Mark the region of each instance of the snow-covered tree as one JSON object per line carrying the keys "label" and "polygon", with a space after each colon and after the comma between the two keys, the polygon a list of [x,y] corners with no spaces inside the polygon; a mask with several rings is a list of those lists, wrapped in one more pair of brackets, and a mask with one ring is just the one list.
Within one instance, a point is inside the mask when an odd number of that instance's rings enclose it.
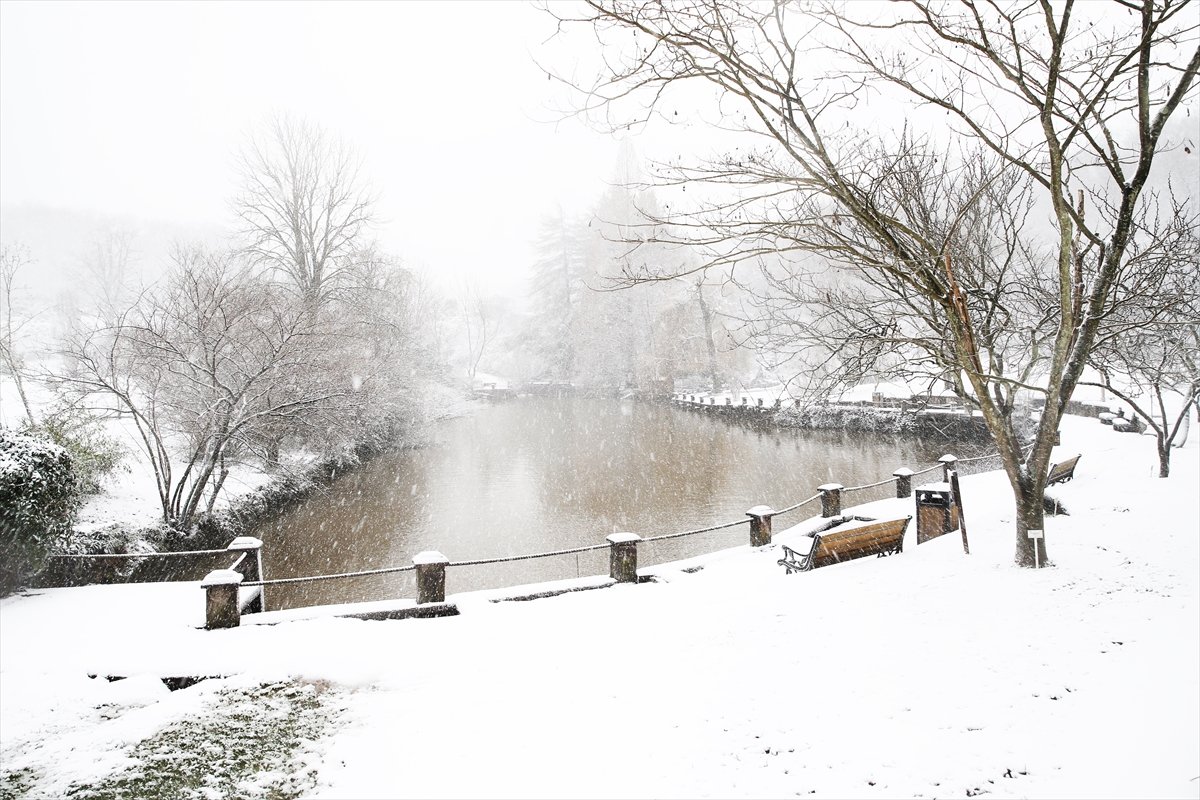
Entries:
{"label": "snow-covered tree", "polygon": [[139,302],[97,328],[79,330],[65,346],[74,369],[55,378],[61,387],[92,411],[122,415],[131,419],[155,478],[164,521],[174,529],[188,531],[202,510],[210,510],[234,460],[263,450],[280,425],[321,428],[316,419],[340,409],[350,390],[338,382],[329,369],[331,340],[302,298],[268,282],[235,255],[183,247],[175,255],[173,269],[164,285],[144,293]]}

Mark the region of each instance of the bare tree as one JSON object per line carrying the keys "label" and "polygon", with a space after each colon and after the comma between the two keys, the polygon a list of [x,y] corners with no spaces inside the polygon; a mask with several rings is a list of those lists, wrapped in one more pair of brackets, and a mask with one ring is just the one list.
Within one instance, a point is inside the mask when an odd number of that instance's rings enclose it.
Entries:
{"label": "bare tree", "polygon": [[[1054,297],[1047,297],[1041,267],[1046,252],[1029,244],[1026,235],[1033,204],[1032,185],[1022,174],[991,162],[983,153],[954,164],[911,141],[886,164],[888,180],[880,182],[875,200],[903,224],[915,248],[937,245],[942,252],[942,275],[959,285],[975,348],[971,364],[988,387],[987,393],[1010,442],[1020,442],[1024,426],[1016,414],[1023,395],[1049,363],[1055,331]],[[893,253],[852,216],[837,222],[836,233],[818,246],[819,229],[812,233],[811,247],[824,255],[765,264],[761,282],[745,286],[755,303],[741,319],[746,340],[803,373],[808,394],[816,398],[868,379],[891,380],[929,388],[947,382],[960,397],[978,406],[972,387],[966,380],[950,322],[942,307],[886,269]]]}
{"label": "bare tree", "polygon": [[500,320],[496,310],[491,302],[483,294],[477,280],[463,280],[460,303],[467,347],[467,368],[468,376],[473,382],[480,363],[489,345],[493,343],[499,330]]}
{"label": "bare tree", "polygon": [[6,371],[12,378],[29,424],[33,425],[36,419],[26,392],[25,383],[25,364],[20,354],[17,342],[21,329],[30,319],[25,320],[18,324],[15,320],[16,315],[13,302],[17,278],[21,270],[32,263],[27,246],[19,243],[0,245],[0,358]]}
{"label": "bare tree", "polygon": [[[1172,116],[1194,93],[1200,50],[1188,0],[1116,0],[1107,7],[1067,3],[945,3],[917,0],[885,6],[833,3],[752,5],[730,0],[586,0],[578,17],[549,4],[561,26],[583,25],[607,47],[600,78],[586,89],[582,110],[620,127],[711,100],[717,124],[736,137],[736,149],[712,161],[680,161],[659,171],[660,183],[714,187],[709,200],[688,213],[663,214],[681,239],[708,249],[707,267],[782,253],[813,253],[831,259],[879,290],[902,302],[917,302],[945,333],[944,356],[956,366],[955,377],[978,405],[1000,452],[1016,500],[1016,561],[1024,567],[1047,561],[1044,539],[1029,539],[1026,531],[1043,528],[1044,481],[1061,416],[1087,362],[1139,220],[1136,211]],[[1053,217],[1048,260],[1040,267],[1055,297],[1044,359],[1026,382],[985,362],[979,327],[988,305],[971,305],[972,285],[964,280],[951,224],[937,238],[913,229],[885,191],[906,159],[943,158],[958,169],[981,152],[992,153],[999,175],[1012,169],[1027,176]],[[1046,405],[1027,452],[1004,411],[1016,387],[1041,394]],[[852,221],[857,246],[868,242],[878,257],[862,266],[844,258],[842,225]],[[926,139],[881,126],[881,106],[930,131]],[[953,220],[978,205],[968,197],[956,207],[939,202],[937,216]],[[889,352],[870,345],[857,354],[864,370]],[[662,276],[631,271],[630,282]],[[703,87],[688,95],[679,94],[685,85]]]}
{"label": "bare tree", "polygon": [[92,299],[102,316],[110,317],[118,312],[126,303],[130,289],[129,282],[129,268],[134,257],[134,233],[123,228],[109,227],[99,232],[81,258],[86,283],[92,289]]}
{"label": "bare tree", "polygon": [[400,439],[422,419],[416,402],[422,380],[435,368],[436,350],[427,340],[421,327],[431,293],[418,276],[403,266],[399,259],[369,248],[355,257],[353,270],[346,280],[347,288],[331,301],[329,319],[337,338],[329,371],[334,381],[350,387],[356,402],[348,404],[343,414],[346,443],[384,447]]}
{"label": "bare tree", "polygon": [[1167,218],[1147,228],[1158,235],[1136,237],[1130,249],[1132,255],[1115,286],[1110,307],[1088,360],[1100,379],[1080,383],[1102,387],[1129,405],[1135,414],[1155,433],[1160,478],[1169,477],[1171,448],[1184,444],[1189,428],[1189,413],[1200,397],[1200,231],[1195,214],[1189,215],[1184,205],[1174,200],[1168,205]]}
{"label": "bare tree", "polygon": [[239,158],[241,190],[234,203],[247,242],[246,251],[251,260],[283,275],[313,309],[325,302],[340,286],[362,244],[360,236],[371,221],[373,200],[359,175],[359,161],[352,149],[313,124],[279,115],[271,120],[264,135],[252,138]]}
{"label": "bare tree", "polygon": [[209,489],[208,510],[226,478],[228,462],[243,452],[261,448],[263,430],[284,420],[291,426],[316,425],[316,418],[347,392],[325,382],[319,325],[301,301],[253,275],[235,256],[193,248],[177,251],[173,270],[163,288],[144,293],[136,305],[118,314],[110,325],[77,333],[66,347],[76,369],[55,379],[70,394],[93,411],[123,415],[132,420],[156,480],[164,521],[177,530],[190,529]]}

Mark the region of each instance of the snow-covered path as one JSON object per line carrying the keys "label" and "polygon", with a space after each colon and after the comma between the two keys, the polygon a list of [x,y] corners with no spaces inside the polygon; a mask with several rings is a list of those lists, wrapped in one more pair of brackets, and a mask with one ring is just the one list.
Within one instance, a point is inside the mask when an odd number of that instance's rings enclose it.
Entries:
{"label": "snow-covered path", "polygon": [[[1045,523],[1054,568],[1037,571],[1012,568],[1012,500],[1002,474],[963,478],[972,554],[964,557],[957,533],[916,547],[911,529],[901,556],[857,561],[788,577],[776,563],[778,548],[724,550],[695,573],[662,571],[662,582],[584,592],[530,602],[489,603],[483,595],[453,595],[463,613],[453,618],[375,622],[329,618],[216,632],[196,630],[203,608],[195,585],[56,590],[0,602],[0,771],[21,773],[33,796],[60,794],[126,766],[134,745],[169,723],[212,714],[221,689],[293,678],[333,688],[338,721],[304,748],[304,797],[961,797],[1200,797],[1200,518],[1200,450],[1194,443],[1176,454],[1172,479],[1156,480],[1151,439],[1115,433],[1091,419],[1064,421],[1062,456],[1083,452],[1075,479],[1057,492],[1072,514]],[[153,678],[167,675],[230,675],[170,694]],[[863,509],[875,517],[912,514],[911,501],[886,501]],[[109,685],[86,674],[144,675]],[[122,603],[139,609],[135,618],[113,618]],[[158,593],[149,604],[129,600],[132,592]]]}

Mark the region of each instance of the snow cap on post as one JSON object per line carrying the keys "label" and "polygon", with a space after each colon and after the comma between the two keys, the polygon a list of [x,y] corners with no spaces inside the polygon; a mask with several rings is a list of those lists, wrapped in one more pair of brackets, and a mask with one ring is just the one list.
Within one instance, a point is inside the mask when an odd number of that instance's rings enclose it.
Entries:
{"label": "snow cap on post", "polygon": [[260,549],[264,546],[262,540],[254,537],[246,536],[239,536],[230,542],[226,550],[247,550]]}
{"label": "snow cap on post", "polygon": [[244,577],[241,573],[235,570],[227,569],[212,570],[202,579],[201,587],[206,589],[211,587],[231,585],[238,585],[243,581]]}
{"label": "snow cap on post", "polygon": [[417,565],[425,565],[441,563],[447,564],[450,562],[446,556],[437,551],[429,550],[418,553],[413,559],[413,563]]}

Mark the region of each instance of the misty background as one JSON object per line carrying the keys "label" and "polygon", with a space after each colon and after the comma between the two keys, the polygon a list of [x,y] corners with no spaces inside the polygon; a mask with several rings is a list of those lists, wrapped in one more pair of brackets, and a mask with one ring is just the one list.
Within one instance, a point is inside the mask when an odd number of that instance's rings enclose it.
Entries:
{"label": "misty background", "polygon": [[236,190],[235,153],[272,114],[288,113],[323,128],[358,151],[363,177],[376,196],[377,223],[370,232],[382,247],[449,290],[465,277],[479,278],[495,293],[523,297],[540,217],[558,212],[575,213],[595,201],[613,175],[619,142],[552,111],[562,91],[534,62],[538,51],[554,31],[553,20],[526,2],[437,3],[4,3],[0,8],[0,213],[4,238],[26,243],[36,263],[24,276],[40,294],[70,286],[84,256],[106,230],[117,228],[134,233],[132,266],[152,280],[174,239],[218,239],[236,227],[230,200]]}

